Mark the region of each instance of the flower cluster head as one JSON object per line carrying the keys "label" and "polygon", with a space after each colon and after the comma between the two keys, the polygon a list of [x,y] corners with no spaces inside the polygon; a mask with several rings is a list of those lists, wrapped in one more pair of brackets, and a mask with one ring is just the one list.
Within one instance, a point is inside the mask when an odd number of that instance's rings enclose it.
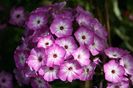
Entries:
{"label": "flower cluster head", "polygon": [[130,81],[132,81],[133,70],[132,65],[133,67],[133,56],[131,55],[130,54],[130,53],[122,49],[114,47],[110,47],[104,50],[105,51],[105,55],[109,57],[111,60],[105,64],[104,63],[104,68],[105,78],[109,83],[108,82],[108,87],[106,88],[114,88],[118,87],[123,88],[129,88],[129,84],[131,84]]}
{"label": "flower cluster head", "polygon": [[[130,80],[133,81],[133,67],[132,69],[133,61],[133,57],[126,51],[122,49],[114,47],[108,47],[107,40],[107,33],[105,29],[102,25],[97,19],[92,16],[93,15],[79,6],[74,9],[65,7],[65,2],[60,3],[56,3],[52,5],[37,8],[28,14],[27,18],[20,18],[24,17],[24,9],[20,8],[13,10],[11,17],[12,22],[16,25],[23,25],[26,29],[22,38],[21,45],[18,46],[14,54],[14,57],[17,69],[20,73],[15,72],[18,75],[22,75],[21,79],[24,80],[31,81],[32,88],[50,88],[47,82],[50,82],[59,79],[63,81],[67,81],[71,82],[78,79],[84,81],[92,79],[97,65],[103,61],[100,60],[100,56],[105,55],[110,58],[107,63],[103,62],[103,70],[105,74],[105,78],[108,82],[107,88],[112,88],[119,87],[128,88]],[[19,18],[16,18],[17,14],[19,14]],[[29,79],[24,79],[25,76]],[[17,76],[15,77],[20,80]]]}

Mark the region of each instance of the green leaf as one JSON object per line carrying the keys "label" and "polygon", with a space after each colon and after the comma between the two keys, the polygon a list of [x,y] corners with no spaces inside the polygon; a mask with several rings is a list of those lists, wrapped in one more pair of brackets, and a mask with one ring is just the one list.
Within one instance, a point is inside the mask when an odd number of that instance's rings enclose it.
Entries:
{"label": "green leaf", "polygon": [[122,20],[121,14],[120,10],[118,6],[118,0],[112,0],[113,2],[113,10],[116,16],[119,20]]}

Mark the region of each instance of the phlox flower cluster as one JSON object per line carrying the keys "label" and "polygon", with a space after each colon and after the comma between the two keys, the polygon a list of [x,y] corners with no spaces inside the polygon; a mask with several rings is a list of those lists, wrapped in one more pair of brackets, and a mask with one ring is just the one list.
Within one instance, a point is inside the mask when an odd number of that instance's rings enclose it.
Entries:
{"label": "phlox flower cluster", "polygon": [[[23,35],[21,43],[16,49],[14,56],[15,64],[16,62],[17,71],[15,71],[18,82],[25,84],[30,81],[33,88],[51,88],[47,83],[59,79],[59,80],[72,82],[74,80],[79,80],[86,81],[92,79],[95,72],[96,67],[101,62],[99,56],[104,55],[108,56],[111,60],[104,64],[103,69],[105,75],[105,79],[109,82],[107,88],[116,88],[117,86],[123,88],[128,88],[129,84],[129,80],[133,80],[132,74],[133,69],[132,67],[133,59],[131,55],[126,51],[122,49],[111,47],[108,48],[107,39],[107,33],[105,29],[97,19],[93,17],[91,13],[78,6],[74,9],[65,7],[66,2],[62,2],[60,3],[56,3],[52,5],[40,7],[34,10],[26,16],[22,7],[12,11],[11,16],[12,24],[22,26],[26,29]],[[17,75],[22,75],[20,79]],[[28,81],[25,83],[24,80]]]}
{"label": "phlox flower cluster", "polygon": [[[91,80],[95,72],[96,65],[98,64],[98,60],[93,61],[93,57],[97,55],[101,54],[106,47],[107,34],[104,28],[97,19],[93,17],[90,13],[78,6],[78,7],[74,9],[68,8],[65,7],[66,2],[61,2],[63,3],[57,3],[53,5],[38,8],[33,11],[29,14],[27,20],[26,17],[24,28],[25,26],[26,30],[23,37],[22,38],[22,45],[18,46],[14,54],[14,57],[16,64],[17,69],[21,72],[19,73],[22,74],[29,78],[32,77],[36,77],[40,78],[40,77],[47,82],[52,81],[59,79],[63,81],[67,81],[72,82],[72,81],[77,79],[85,81],[87,80]],[[11,15],[20,13],[24,18],[23,10],[18,8],[18,9]],[[16,24],[21,23],[20,21]],[[23,11],[18,11],[18,10],[22,10]],[[77,26],[76,28],[73,26]],[[25,79],[21,78],[24,80],[27,80]],[[11,21],[14,22],[16,21]],[[18,77],[17,78],[19,81]]]}
{"label": "phlox flower cluster", "polygon": [[108,82],[108,87],[106,88],[117,88],[115,87],[122,88],[129,88],[132,83],[133,79],[132,81],[133,71],[133,56],[130,55],[129,52],[126,51],[122,49],[114,47],[110,47],[104,50],[106,55],[106,57],[107,55],[109,59],[110,57],[110,61],[105,64],[104,63],[104,68],[105,78],[109,83]]}

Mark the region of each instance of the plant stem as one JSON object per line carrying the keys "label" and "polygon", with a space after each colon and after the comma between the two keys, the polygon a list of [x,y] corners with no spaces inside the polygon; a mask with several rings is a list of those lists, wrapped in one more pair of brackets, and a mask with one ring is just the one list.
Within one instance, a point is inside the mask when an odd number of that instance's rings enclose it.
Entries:
{"label": "plant stem", "polygon": [[92,81],[88,80],[89,81],[85,81],[85,83],[84,88],[92,88]]}
{"label": "plant stem", "polygon": [[110,29],[110,25],[109,14],[109,8],[108,7],[109,3],[108,5],[109,0],[105,0],[105,8],[106,20],[106,24],[108,33],[109,39],[109,46],[111,43],[111,36],[110,31],[111,33]]}

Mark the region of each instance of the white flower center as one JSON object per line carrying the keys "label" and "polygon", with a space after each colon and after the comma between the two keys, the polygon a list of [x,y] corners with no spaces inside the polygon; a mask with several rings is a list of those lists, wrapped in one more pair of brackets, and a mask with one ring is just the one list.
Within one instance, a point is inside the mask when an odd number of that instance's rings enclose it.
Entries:
{"label": "white flower center", "polygon": [[43,24],[43,17],[36,17],[33,22],[33,25],[38,26],[39,26]]}

